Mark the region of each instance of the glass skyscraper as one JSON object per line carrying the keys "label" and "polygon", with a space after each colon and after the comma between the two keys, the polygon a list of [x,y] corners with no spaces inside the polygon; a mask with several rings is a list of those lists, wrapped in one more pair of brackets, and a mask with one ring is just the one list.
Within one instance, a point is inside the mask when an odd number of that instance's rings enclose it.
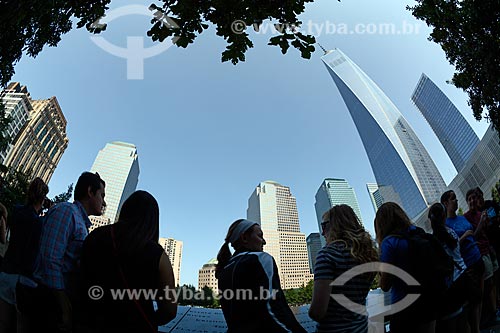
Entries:
{"label": "glass skyscraper", "polygon": [[430,204],[438,199],[446,186],[437,168],[420,141],[400,112],[392,102],[376,84],[349,58],[339,50],[335,49],[326,53],[322,59],[339,90],[342,97],[352,117],[362,141],[378,185],[380,194],[385,202],[392,201],[399,203],[405,210],[411,218],[415,217]]}
{"label": "glass skyscraper", "polygon": [[138,156],[136,146],[132,144],[121,142],[111,142],[106,145],[98,154],[91,169],[92,172],[98,172],[101,177],[106,183],[105,191],[106,195],[105,200],[107,205],[104,214],[103,218],[107,218],[111,223],[115,222],[118,213],[123,203],[136,189],[138,183],[139,169]]}
{"label": "glass skyscraper", "polygon": [[440,141],[458,172],[462,169],[478,144],[480,140],[471,127],[460,112],[442,91],[423,73],[411,97],[412,101],[427,121]]}
{"label": "glass skyscraper", "polygon": [[[362,219],[356,195],[353,189],[345,179],[326,178],[319,187],[315,197],[315,209],[317,217],[318,229],[321,235],[322,230],[321,229],[322,217],[325,212],[335,205],[345,204],[351,207],[362,223]],[[324,237],[321,237],[321,243],[323,247],[326,243]]]}
{"label": "glass skyscraper", "polygon": [[306,239],[307,245],[309,264],[311,274],[313,274],[317,256],[322,247],[321,237],[320,233],[311,233]]}
{"label": "glass skyscraper", "polygon": [[376,213],[378,209],[383,203],[383,199],[380,193],[378,185],[375,183],[367,183],[366,185],[375,213]]}

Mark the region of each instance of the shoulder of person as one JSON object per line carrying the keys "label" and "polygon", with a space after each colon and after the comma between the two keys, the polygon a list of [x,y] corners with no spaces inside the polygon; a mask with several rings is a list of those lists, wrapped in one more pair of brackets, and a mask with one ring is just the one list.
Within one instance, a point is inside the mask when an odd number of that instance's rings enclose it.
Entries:
{"label": "shoulder of person", "polygon": [[110,234],[110,229],[111,225],[105,225],[107,226],[102,226],[95,229],[91,232],[87,236],[84,241],[84,244],[94,243],[99,241],[104,238],[111,237]]}
{"label": "shoulder of person", "polygon": [[318,256],[322,255],[326,255],[326,256],[334,254],[339,254],[343,253],[347,250],[349,250],[349,247],[347,243],[343,241],[333,241],[325,246],[318,252]]}
{"label": "shoulder of person", "polygon": [[269,253],[265,252],[248,252],[247,254],[247,258],[250,262],[254,260],[259,262],[262,266],[273,265],[274,261],[274,258]]}
{"label": "shoulder of person", "polygon": [[73,213],[79,213],[78,211],[78,207],[76,204],[68,202],[61,202],[51,207],[47,215],[48,216],[51,214],[56,212],[61,213],[66,211],[70,211]]}

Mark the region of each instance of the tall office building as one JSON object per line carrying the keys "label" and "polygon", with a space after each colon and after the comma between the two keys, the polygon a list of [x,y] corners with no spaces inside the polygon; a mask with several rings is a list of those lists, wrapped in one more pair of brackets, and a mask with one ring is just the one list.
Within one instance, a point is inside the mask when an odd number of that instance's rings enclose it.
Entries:
{"label": "tall office building", "polygon": [[214,292],[218,292],[218,281],[215,276],[215,272],[217,263],[218,262],[216,258],[213,258],[205,264],[203,266],[199,271],[198,280],[198,290],[200,290],[206,286],[210,287]]}
{"label": "tall office building", "polygon": [[2,92],[1,97],[6,106],[6,116],[10,115],[13,120],[6,131],[12,140],[7,149],[0,153],[0,163],[21,172],[29,174],[33,177],[39,177],[48,183],[69,143],[66,133],[67,122],[55,96],[44,100],[32,100],[26,87],[15,81],[9,84],[7,88]]}
{"label": "tall office building", "polygon": [[295,196],[292,196],[289,188],[273,181],[266,181],[259,184],[254,191],[248,201],[247,219],[260,223],[266,242],[264,250],[273,256],[277,264],[281,280],[281,285],[283,289],[298,288],[307,283],[313,278],[310,273],[307,248],[305,236],[300,230],[299,220]]}
{"label": "tall office building", "polygon": [[378,185],[375,183],[368,183],[366,184],[370,199],[374,209],[375,213],[376,213],[378,209],[383,203],[383,199],[380,193]]}
{"label": "tall office building", "polygon": [[[315,197],[315,209],[317,217],[318,229],[321,234],[321,226],[323,214],[335,205],[345,204],[350,206],[354,210],[360,221],[362,221],[361,214],[356,195],[353,189],[345,179],[326,178],[319,187]],[[321,242],[322,246],[326,245],[325,237],[321,237]]]}
{"label": "tall office building", "polygon": [[322,247],[321,238],[323,237],[318,233],[312,233],[308,235],[306,239],[308,254],[309,265],[310,269],[310,273],[313,274],[317,256]]}
{"label": "tall office building", "polygon": [[355,63],[339,50],[327,51],[322,59],[339,90],[357,128],[372,168],[379,190],[384,202],[391,201],[399,203],[405,210],[411,218],[415,217],[430,204],[437,200],[446,186],[437,168],[424,147],[414,132],[400,112],[387,96],[383,92]]}
{"label": "tall office building", "polygon": [[423,73],[411,97],[412,101],[427,121],[440,141],[458,172],[462,169],[478,144],[480,140],[471,127],[460,112],[442,91]]}
{"label": "tall office building", "polygon": [[109,219],[110,224],[116,222],[117,216],[123,203],[136,189],[138,183],[139,167],[137,149],[135,145],[118,141],[109,143],[99,152],[91,168],[91,172],[98,172],[101,178],[105,181],[106,185],[105,191],[106,195],[105,200],[107,205],[103,216],[99,220]]}
{"label": "tall office building", "polygon": [[160,238],[159,241],[160,244],[164,249],[169,259],[173,269],[175,281],[175,285],[178,286],[180,285],[180,279],[182,258],[182,254],[183,242],[172,238]]}
{"label": "tall office building", "polygon": [[7,88],[1,92],[0,97],[5,109],[5,117],[11,117],[11,121],[4,135],[8,136],[11,140],[11,142],[5,150],[0,151],[0,163],[4,163],[7,156],[13,148],[12,142],[27,123],[29,118],[29,114],[33,109],[31,105],[31,98],[26,86],[22,86],[17,81],[9,84]]}

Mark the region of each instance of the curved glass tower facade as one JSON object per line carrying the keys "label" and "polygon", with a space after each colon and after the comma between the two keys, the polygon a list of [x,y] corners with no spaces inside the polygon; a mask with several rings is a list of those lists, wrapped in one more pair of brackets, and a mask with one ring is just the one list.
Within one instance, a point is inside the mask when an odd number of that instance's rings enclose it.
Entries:
{"label": "curved glass tower facade", "polygon": [[479,143],[479,139],[471,127],[460,112],[442,91],[423,73],[411,97],[410,98],[429,124],[440,141],[449,156],[457,171],[461,171],[467,161]]}
{"label": "curved glass tower facade", "polygon": [[100,150],[91,168],[91,172],[98,172],[103,180],[107,183],[105,189],[106,195],[105,200],[107,205],[103,216],[114,223],[118,217],[119,212],[123,203],[136,189],[138,183],[139,171],[140,173],[137,150],[134,144],[116,141],[107,144],[104,148]]}
{"label": "curved glass tower facade", "polygon": [[355,63],[339,50],[335,49],[324,55],[322,59],[339,90],[357,128],[367,154],[384,202],[392,201],[400,204],[412,219],[426,208],[428,204],[438,200],[441,193],[445,190],[446,186],[437,168],[424,147],[412,129],[397,108],[383,92]]}

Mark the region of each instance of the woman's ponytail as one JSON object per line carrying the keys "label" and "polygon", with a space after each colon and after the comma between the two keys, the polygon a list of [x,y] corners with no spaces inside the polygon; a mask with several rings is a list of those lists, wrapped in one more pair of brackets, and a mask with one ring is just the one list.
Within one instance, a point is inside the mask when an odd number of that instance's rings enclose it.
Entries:
{"label": "woman's ponytail", "polygon": [[[232,254],[229,248],[229,239],[231,238],[232,234],[235,229],[243,219],[239,219],[232,223],[230,227],[226,236],[224,244],[221,247],[218,253],[217,258],[218,264],[217,262],[216,268],[215,275],[218,280],[220,274],[229,261],[232,255]],[[234,243],[233,246],[234,248]]]}

